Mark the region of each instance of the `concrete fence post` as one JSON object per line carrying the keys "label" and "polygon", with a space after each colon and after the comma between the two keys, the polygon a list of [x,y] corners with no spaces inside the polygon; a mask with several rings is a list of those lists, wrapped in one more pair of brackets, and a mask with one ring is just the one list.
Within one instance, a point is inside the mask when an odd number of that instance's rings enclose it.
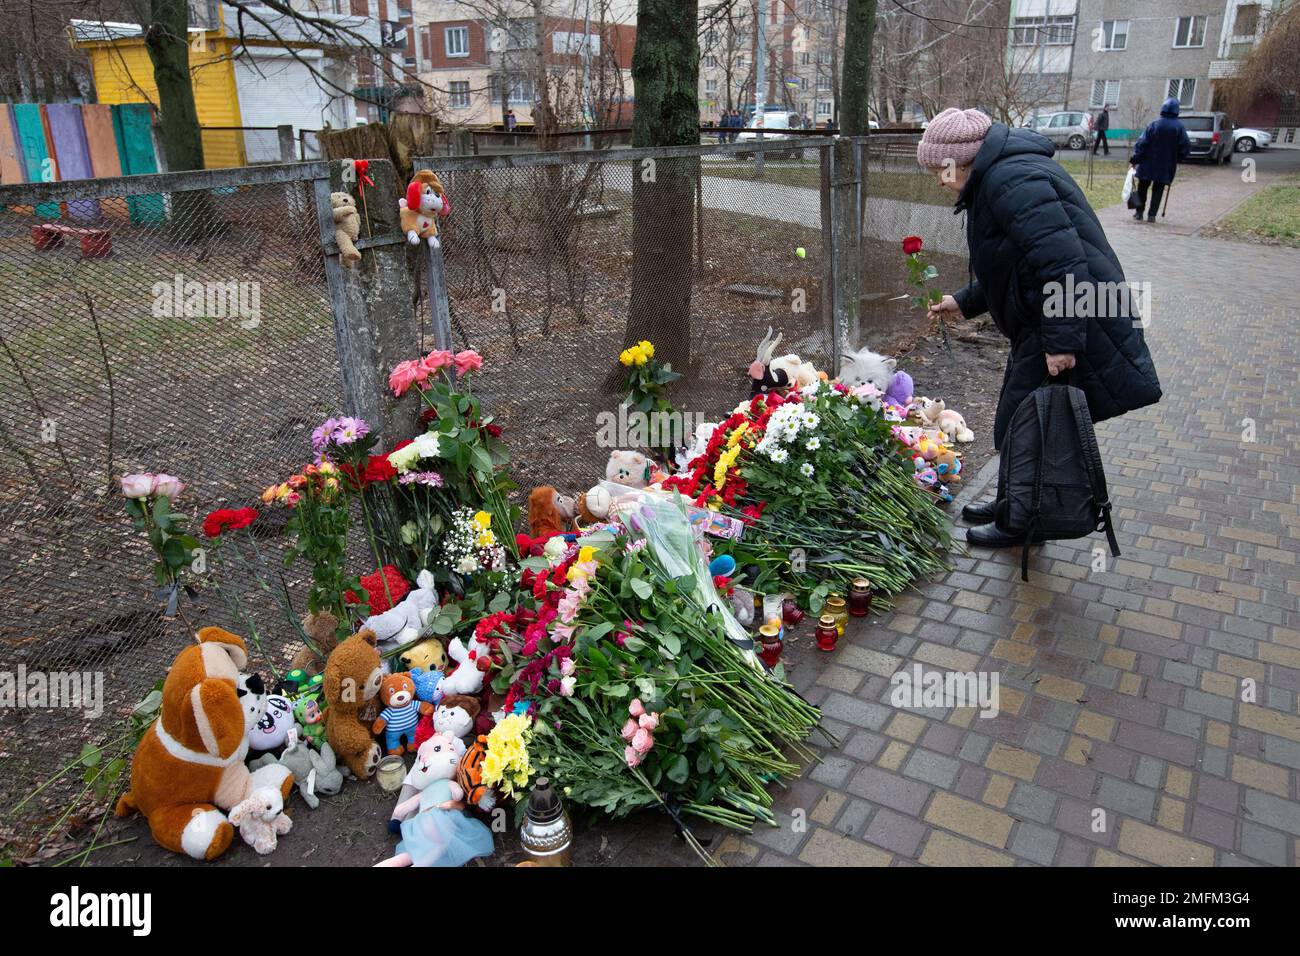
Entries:
{"label": "concrete fence post", "polygon": [[392,162],[372,159],[368,169],[375,186],[365,186],[365,202],[356,203],[362,222],[357,247],[363,252],[361,261],[344,267],[335,242],[330,192],[341,191],[357,195],[357,183],[344,183],[342,160],[329,163],[329,177],[314,180],[314,192],[335,331],[347,413],[364,419],[380,434],[382,447],[413,434],[418,426],[419,401],[411,394],[398,401],[388,387],[388,374],[398,362],[418,357],[420,346],[419,324],[415,313],[412,278],[407,265],[406,244],[398,220],[398,198],[401,193]]}
{"label": "concrete fence post", "polygon": [[298,154],[297,143],[293,126],[288,124],[276,126],[279,147],[280,161],[286,163],[297,162],[300,158]]}

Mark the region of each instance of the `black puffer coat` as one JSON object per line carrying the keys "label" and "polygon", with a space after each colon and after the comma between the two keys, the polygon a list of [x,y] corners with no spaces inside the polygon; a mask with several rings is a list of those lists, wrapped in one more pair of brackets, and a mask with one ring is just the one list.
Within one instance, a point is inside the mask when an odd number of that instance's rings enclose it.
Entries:
{"label": "black puffer coat", "polygon": [[[965,211],[972,282],[954,295],[964,316],[973,317],[988,311],[1012,344],[994,426],[994,443],[1000,447],[1013,411],[1025,397],[1048,380],[1046,353],[1074,353],[1077,363],[1070,380],[1086,394],[1091,415],[1096,422],[1151,404],[1162,397],[1159,382],[1139,324],[1135,297],[1127,295],[1124,273],[1095,215],[1075,181],[1051,158],[1055,150],[1050,141],[1036,132],[994,123],[974,160],[968,181],[957,198],[956,211]],[[1091,301],[1080,300],[1084,290],[1091,290]]]}

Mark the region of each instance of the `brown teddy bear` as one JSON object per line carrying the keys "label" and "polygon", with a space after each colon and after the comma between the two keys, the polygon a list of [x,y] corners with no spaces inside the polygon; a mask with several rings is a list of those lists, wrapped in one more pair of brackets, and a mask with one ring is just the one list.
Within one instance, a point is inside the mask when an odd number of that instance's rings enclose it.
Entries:
{"label": "brown teddy bear", "polygon": [[310,676],[320,673],[327,657],[337,647],[337,619],[329,611],[321,611],[307,614],[301,621],[302,630],[319,651],[318,655],[311,647],[304,645],[291,660],[290,670],[302,670]]}
{"label": "brown teddy bear", "polygon": [[383,678],[380,690],[380,699],[384,707],[370,728],[375,735],[384,734],[386,753],[401,756],[405,751],[403,740],[410,744],[413,752],[417,746],[414,742],[415,729],[420,717],[433,712],[433,703],[417,701],[415,682],[409,673],[393,673]]}
{"label": "brown teddy bear", "polygon": [[362,258],[360,251],[354,246],[359,237],[360,229],[360,219],[353,196],[346,192],[331,192],[330,199],[335,227],[335,241],[339,248],[340,259],[346,267]]}
{"label": "brown teddy bear", "polygon": [[327,704],[325,719],[327,740],[337,756],[358,778],[365,779],[371,776],[382,755],[381,749],[371,736],[369,726],[361,721],[363,710],[378,694],[384,678],[375,633],[367,628],[339,643],[329,656],[324,672],[323,691]]}

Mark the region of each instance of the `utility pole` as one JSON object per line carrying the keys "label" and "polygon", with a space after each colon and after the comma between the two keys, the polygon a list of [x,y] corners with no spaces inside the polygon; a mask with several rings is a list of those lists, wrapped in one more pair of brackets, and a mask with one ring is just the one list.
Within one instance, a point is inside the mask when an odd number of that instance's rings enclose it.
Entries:
{"label": "utility pole", "polygon": [[1031,126],[1034,130],[1038,130],[1039,104],[1042,96],[1046,46],[1050,28],[1049,24],[1050,20],[1051,0],[1045,0],[1043,29],[1040,34],[1037,67],[1037,75],[1035,95]]}
{"label": "utility pole", "polygon": [[592,117],[590,83],[590,55],[591,51],[590,16],[590,0],[586,0],[584,11],[583,57],[583,92],[582,96],[584,125],[585,132],[584,141],[584,147],[588,152],[593,149],[591,130],[592,126]]}

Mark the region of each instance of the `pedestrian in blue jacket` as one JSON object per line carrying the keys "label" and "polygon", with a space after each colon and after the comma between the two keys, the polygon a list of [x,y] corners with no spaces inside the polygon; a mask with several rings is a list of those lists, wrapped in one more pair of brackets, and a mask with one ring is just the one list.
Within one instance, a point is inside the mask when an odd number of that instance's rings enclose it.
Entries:
{"label": "pedestrian in blue jacket", "polygon": [[1146,221],[1154,222],[1165,190],[1173,182],[1178,162],[1186,160],[1190,153],[1190,142],[1185,127],[1179,119],[1179,101],[1172,97],[1164,102],[1158,119],[1149,124],[1136,142],[1130,162],[1136,169],[1138,202],[1133,219],[1141,221],[1147,203],[1148,189],[1151,186],[1151,199]]}

